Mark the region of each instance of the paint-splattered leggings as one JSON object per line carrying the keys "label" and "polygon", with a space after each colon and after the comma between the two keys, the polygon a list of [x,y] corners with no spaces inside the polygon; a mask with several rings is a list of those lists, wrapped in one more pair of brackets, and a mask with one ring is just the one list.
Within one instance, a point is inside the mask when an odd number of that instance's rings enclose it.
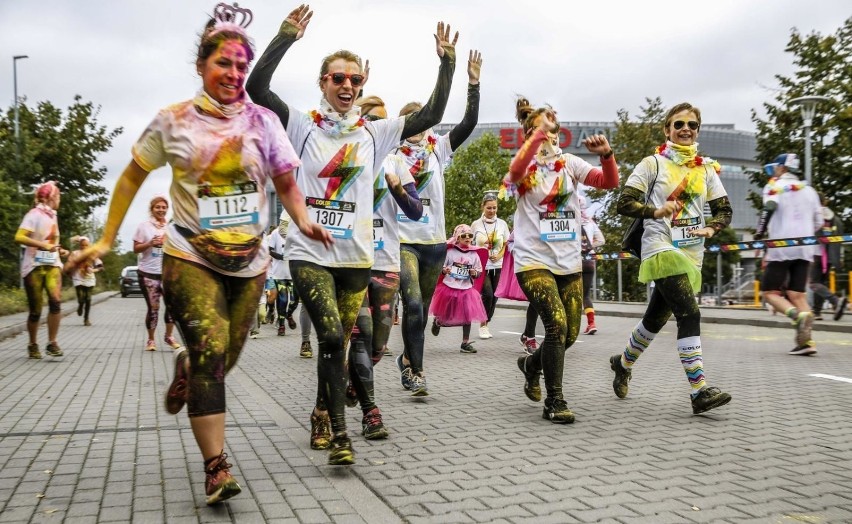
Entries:
{"label": "paint-splattered leggings", "polygon": [[345,416],[345,391],[347,383],[346,366],[347,353],[345,349],[352,331],[370,279],[370,268],[330,268],[302,260],[290,260],[290,268],[294,284],[315,328],[318,344],[319,357],[317,361],[318,377],[317,408],[328,408],[333,433],[346,431]]}
{"label": "paint-splattered leggings", "polygon": [[555,275],[548,270],[538,269],[517,273],[518,283],[542,320],[545,332],[544,342],[529,359],[528,363],[534,370],[543,372],[548,398],[562,398],[562,384],[565,350],[575,342],[579,333],[582,311],[582,284],[581,273],[566,275]]}
{"label": "paint-splattered leggings", "polygon": [[162,277],[165,303],[171,312],[188,351],[190,361],[189,390],[187,405],[189,417],[193,417],[224,413],[226,408],[225,395],[225,376],[237,362],[254,318],[258,302],[264,286],[265,274],[247,278],[226,276],[198,264],[167,255],[163,259],[163,272]]}
{"label": "paint-splattered leggings", "polygon": [[82,309],[84,320],[88,321],[91,307],[91,296],[93,288],[92,286],[77,285],[75,288],[78,305],[78,309]]}
{"label": "paint-splattered leggings", "polygon": [[654,280],[655,284],[647,309],[643,317],[643,324],[651,332],[656,334],[661,330],[673,313],[676,317],[678,328],[677,338],[682,339],[687,337],[700,336],[700,311],[696,301],[687,275],[683,274]]}
{"label": "paint-splattered leggings", "polygon": [[424,342],[429,309],[433,294],[446,257],[446,243],[438,244],[404,244],[400,245],[401,265],[400,275],[403,306],[402,333],[404,348],[404,354],[410,363],[412,371],[416,373],[423,370]]}
{"label": "paint-splattered leggings", "polygon": [[23,280],[29,308],[28,322],[39,322],[44,302],[45,291],[47,292],[48,308],[49,313],[61,313],[61,285],[62,281],[61,268],[56,266],[36,266]]}
{"label": "paint-splattered leggings", "polygon": [[484,280],[481,292],[482,301],[487,314],[488,322],[490,322],[496,309],[497,297],[493,294],[500,280],[501,268],[487,269],[484,276]]}
{"label": "paint-splattered leggings", "polygon": [[[154,274],[138,271],[140,282],[140,287],[147,306],[147,311],[145,319],[146,329],[155,329],[158,321],[160,304],[160,300],[163,295],[162,276],[159,274]],[[164,321],[169,324],[174,322],[168,307],[165,307]]]}

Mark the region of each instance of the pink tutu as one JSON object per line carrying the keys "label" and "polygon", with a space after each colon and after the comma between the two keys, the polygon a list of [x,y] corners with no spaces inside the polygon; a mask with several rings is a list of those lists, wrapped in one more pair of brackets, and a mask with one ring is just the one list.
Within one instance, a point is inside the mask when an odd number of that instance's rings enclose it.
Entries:
{"label": "pink tutu", "polygon": [[503,258],[503,263],[500,280],[495,291],[495,296],[501,298],[519,301],[527,301],[527,298],[518,283],[514,269],[514,259],[511,251],[507,249]]}
{"label": "pink tutu", "polygon": [[484,308],[480,294],[475,288],[463,289],[455,289],[439,283],[433,296],[429,312],[435,316],[441,326],[456,326],[487,321],[487,314]]}

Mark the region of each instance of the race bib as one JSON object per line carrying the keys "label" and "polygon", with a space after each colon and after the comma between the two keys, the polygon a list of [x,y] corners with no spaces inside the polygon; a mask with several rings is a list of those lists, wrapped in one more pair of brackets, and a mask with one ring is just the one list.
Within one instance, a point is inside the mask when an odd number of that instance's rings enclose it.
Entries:
{"label": "race bib", "polygon": [[466,280],[470,279],[470,273],[471,265],[463,264],[458,262],[454,262],[451,266],[449,276],[455,279],[460,280]]}
{"label": "race bib", "polygon": [[209,185],[199,185],[198,190],[198,200],[199,220],[202,228],[206,230],[228,227],[257,224],[259,220],[259,196],[257,185],[254,181],[247,181],[238,184],[213,186]]}
{"label": "race bib", "polygon": [[34,261],[36,265],[55,265],[58,260],[58,251],[36,250]]}
{"label": "race bib", "polygon": [[577,237],[577,224],[574,211],[569,210],[565,211],[539,212],[540,219],[539,223],[540,235],[540,239],[545,242],[574,241]]}
{"label": "race bib", "polygon": [[[423,207],[423,213],[421,217],[417,222],[425,224],[429,224],[431,221],[431,210],[430,206],[431,202],[430,199],[420,199],[421,203]],[[397,222],[412,222],[412,220],[405,215],[405,214],[401,212],[397,214]]]}
{"label": "race bib", "polygon": [[151,255],[154,257],[162,257],[163,255],[163,248],[161,247],[153,247],[151,251]]}
{"label": "race bib", "polygon": [[384,249],[384,223],[383,219],[379,218],[373,218],[373,241],[374,251],[376,251]]}
{"label": "race bib", "polygon": [[334,238],[341,239],[350,239],[353,237],[355,220],[355,203],[336,200],[330,200],[311,197],[306,197],[306,205],[310,215],[313,220],[324,227],[331,233]]}
{"label": "race bib", "polygon": [[704,238],[692,236],[692,231],[696,230],[701,228],[701,217],[694,217],[692,218],[673,219],[671,223],[671,234],[674,247],[682,248],[703,243]]}

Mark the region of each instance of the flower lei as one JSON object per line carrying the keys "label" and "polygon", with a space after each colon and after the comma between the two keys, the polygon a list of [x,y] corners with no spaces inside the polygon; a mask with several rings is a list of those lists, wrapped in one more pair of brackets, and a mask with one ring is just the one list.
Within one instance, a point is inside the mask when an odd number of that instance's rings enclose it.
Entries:
{"label": "flower lei", "polygon": [[795,192],[804,188],[807,184],[802,181],[781,180],[780,177],[774,177],[769,180],[767,193],[769,196],[773,196],[788,192]]}
{"label": "flower lei", "polygon": [[355,106],[351,110],[341,117],[337,114],[326,100],[322,98],[320,104],[320,109],[310,111],[309,115],[312,120],[319,128],[333,137],[337,137],[345,135],[357,130],[365,125],[365,120],[360,114],[360,107]]}
{"label": "flower lei", "polygon": [[539,166],[545,167],[550,171],[557,173],[561,172],[564,168],[566,164],[563,157],[561,155],[554,160],[549,162],[541,162],[538,159],[527,168],[527,173],[517,184],[510,181],[508,175],[503,179],[500,190],[498,192],[498,199],[507,200],[511,197],[518,198],[523,195],[541,182],[542,176],[540,173]]}
{"label": "flower lei", "polygon": [[414,157],[414,163],[410,169],[410,174],[413,176],[417,176],[424,167],[427,160],[434,150],[437,140],[434,136],[430,134],[426,138],[426,145],[420,148],[420,144],[416,144],[413,146],[406,143],[399,148],[399,151],[408,157]]}
{"label": "flower lei", "polygon": [[691,146],[678,146],[669,142],[666,142],[655,148],[655,153],[665,157],[678,165],[684,166],[691,168],[699,167],[706,164],[713,168],[717,175],[721,170],[721,165],[716,161],[709,157],[697,156],[697,143]]}

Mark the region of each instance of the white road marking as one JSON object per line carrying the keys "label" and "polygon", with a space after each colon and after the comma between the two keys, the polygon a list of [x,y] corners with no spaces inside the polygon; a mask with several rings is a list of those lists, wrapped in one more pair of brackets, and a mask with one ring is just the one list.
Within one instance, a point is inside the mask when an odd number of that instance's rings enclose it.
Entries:
{"label": "white road marking", "polygon": [[822,378],[839,381],[848,383],[852,383],[852,379],[848,378],[824,374],[810,374],[807,376],[818,378]]}
{"label": "white road marking", "polygon": [[[523,335],[523,333],[517,332],[503,331],[499,331],[499,333],[516,335],[519,336]],[[535,335],[536,338],[541,339],[546,338],[542,335]],[[585,341],[579,339],[575,342],[580,343],[581,343]]]}

